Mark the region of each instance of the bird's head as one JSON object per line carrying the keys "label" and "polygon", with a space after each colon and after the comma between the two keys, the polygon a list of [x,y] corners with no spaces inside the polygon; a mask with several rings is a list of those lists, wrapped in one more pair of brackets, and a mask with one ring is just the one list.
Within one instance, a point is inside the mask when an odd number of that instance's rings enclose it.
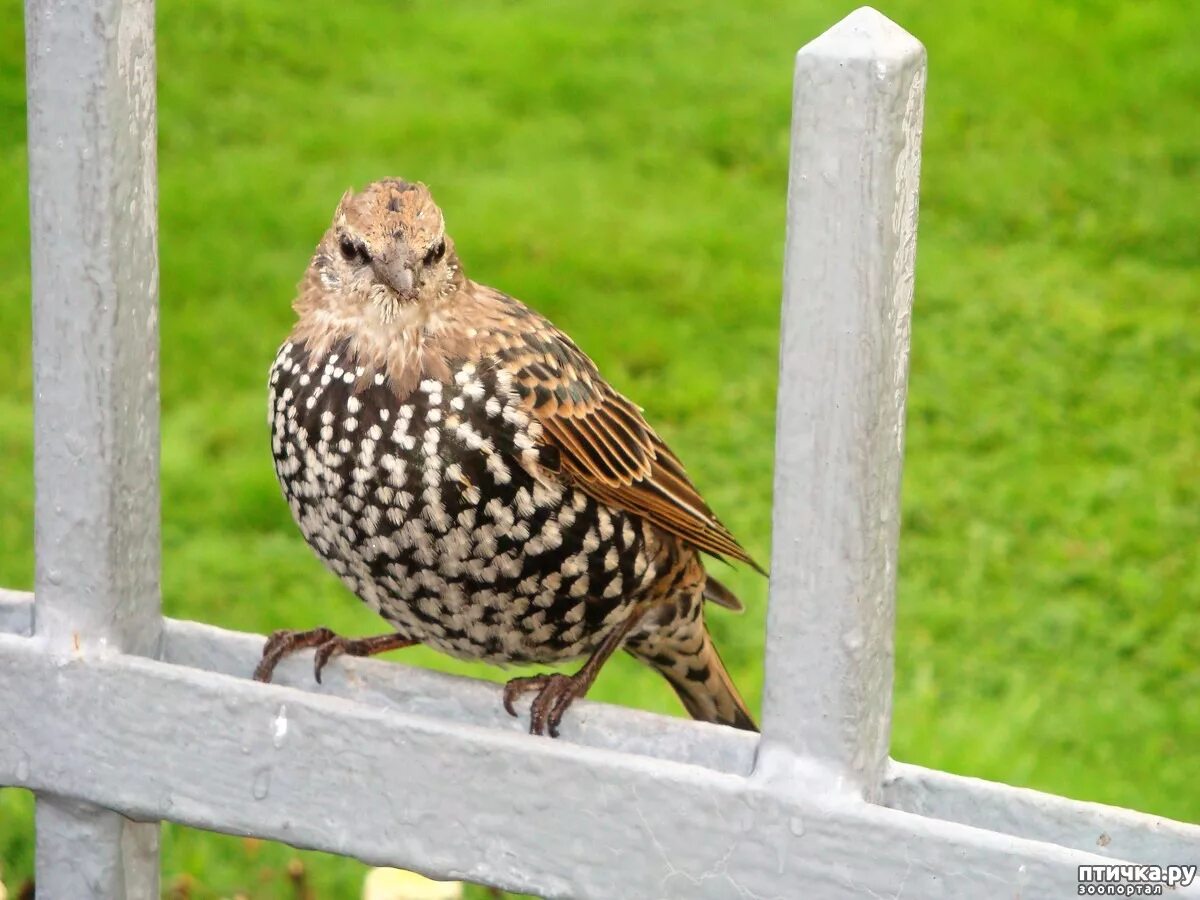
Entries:
{"label": "bird's head", "polygon": [[342,302],[361,306],[360,314],[376,317],[384,324],[431,307],[455,290],[461,272],[451,239],[446,235],[443,215],[424,184],[386,178],[369,185],[359,192],[347,191],[337,206],[332,223],[318,247],[310,270],[324,291],[337,294]]}

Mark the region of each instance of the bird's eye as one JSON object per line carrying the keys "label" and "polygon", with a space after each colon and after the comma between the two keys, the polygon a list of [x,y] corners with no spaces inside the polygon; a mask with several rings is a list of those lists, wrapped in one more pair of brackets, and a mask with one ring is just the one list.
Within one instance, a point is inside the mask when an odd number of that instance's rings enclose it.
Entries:
{"label": "bird's eye", "polygon": [[347,261],[354,260],[358,253],[358,249],[354,243],[347,237],[341,237],[339,245],[340,252]]}
{"label": "bird's eye", "polygon": [[444,256],[446,248],[444,239],[438,242],[437,244],[430,248],[425,257],[424,261],[426,265],[430,264],[439,260]]}

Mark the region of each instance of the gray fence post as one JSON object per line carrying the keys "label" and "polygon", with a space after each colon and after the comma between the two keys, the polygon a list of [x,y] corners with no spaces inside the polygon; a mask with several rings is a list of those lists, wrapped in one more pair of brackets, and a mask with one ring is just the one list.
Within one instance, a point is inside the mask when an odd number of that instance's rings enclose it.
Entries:
{"label": "gray fence post", "polygon": [[759,772],[804,758],[812,770],[797,775],[877,799],[889,748],[899,496],[912,296],[925,65],[924,49],[916,39],[873,9],[861,8],[800,50],[796,59],[776,449],[772,576],[768,619],[763,741]]}
{"label": "gray fence post", "polygon": [[[26,0],[26,33],[34,324],[36,527],[35,637],[56,655],[101,656],[118,652],[157,656],[160,641],[159,547],[154,5],[148,0]],[[40,794],[37,813],[37,894],[51,898],[158,898],[158,824],[136,824],[115,813]]]}

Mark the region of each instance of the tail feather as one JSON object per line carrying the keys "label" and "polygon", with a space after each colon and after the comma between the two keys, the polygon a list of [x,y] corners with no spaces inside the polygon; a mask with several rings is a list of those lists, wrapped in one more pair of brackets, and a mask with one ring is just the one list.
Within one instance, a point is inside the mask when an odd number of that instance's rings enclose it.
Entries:
{"label": "tail feather", "polygon": [[665,634],[660,632],[644,642],[631,642],[625,647],[635,658],[660,672],[675,690],[687,712],[694,719],[722,724],[757,733],[758,729],[746,704],[733,682],[701,619],[688,623],[691,627],[675,629]]}
{"label": "tail feather", "polygon": [[711,575],[707,573],[703,591],[704,599],[730,610],[737,612],[744,612],[744,606],[738,597],[728,588]]}
{"label": "tail feather", "polygon": [[685,708],[694,719],[728,725],[741,729],[755,732],[759,730],[745,702],[736,688],[707,632],[705,644],[707,653],[691,661],[687,671],[681,675],[674,669],[659,669],[673,687]]}

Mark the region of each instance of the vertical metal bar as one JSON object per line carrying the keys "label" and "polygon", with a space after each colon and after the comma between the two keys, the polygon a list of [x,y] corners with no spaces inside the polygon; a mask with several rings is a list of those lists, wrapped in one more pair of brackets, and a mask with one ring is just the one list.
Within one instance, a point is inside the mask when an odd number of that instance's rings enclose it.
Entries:
{"label": "vertical metal bar", "polygon": [[39,795],[37,802],[37,860],[36,883],[37,895],[52,898],[135,898],[139,900],[159,900],[159,829],[157,823],[136,823],[114,812],[68,799]]}
{"label": "vertical metal bar", "polygon": [[[152,0],[26,0],[26,28],[34,331],[36,529],[35,635],[54,653],[87,655],[116,652],[156,655],[160,643],[157,337],[157,295],[154,8]],[[37,808],[37,890],[48,897],[158,897],[157,824],[136,824],[107,811],[42,796]]]}
{"label": "vertical metal bar", "polygon": [[757,771],[768,776],[782,766],[803,777],[801,761],[815,764],[806,773],[830,789],[853,791],[874,800],[880,785],[889,745],[899,499],[916,231],[918,184],[926,54],[917,40],[874,10],[864,6],[799,51],[796,59],[777,430],[772,577],[769,606],[763,739]]}

